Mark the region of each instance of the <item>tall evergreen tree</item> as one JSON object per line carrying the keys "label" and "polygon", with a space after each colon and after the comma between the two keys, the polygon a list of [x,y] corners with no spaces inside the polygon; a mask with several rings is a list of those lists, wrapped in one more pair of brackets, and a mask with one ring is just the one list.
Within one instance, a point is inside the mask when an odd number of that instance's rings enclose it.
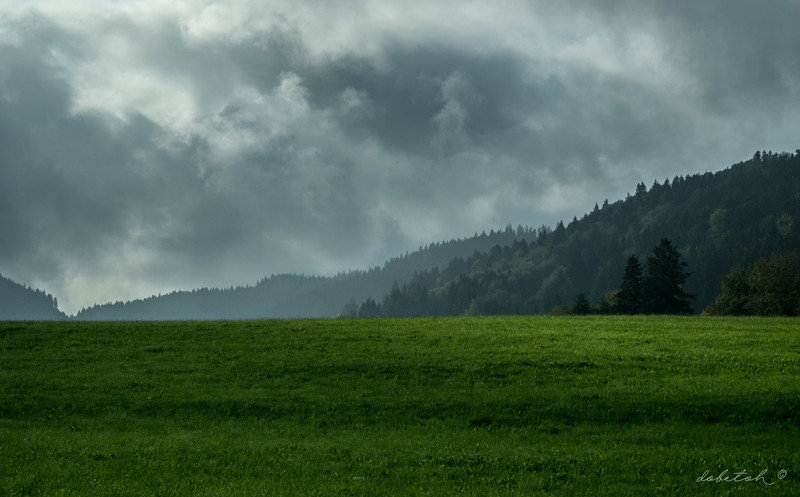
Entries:
{"label": "tall evergreen tree", "polygon": [[579,315],[585,315],[590,314],[592,310],[589,302],[585,294],[582,293],[577,296],[572,308],[572,313]]}
{"label": "tall evergreen tree", "polygon": [[688,314],[692,312],[690,300],[695,297],[685,292],[684,287],[689,274],[685,271],[687,264],[681,260],[681,253],[673,247],[669,239],[663,238],[653,250],[652,255],[648,256],[644,281],[644,308],[645,312],[656,314]]}
{"label": "tall evergreen tree", "polygon": [[643,310],[643,286],[642,267],[638,259],[635,255],[631,255],[627,262],[622,281],[618,295],[617,306],[617,311],[622,314],[640,314]]}

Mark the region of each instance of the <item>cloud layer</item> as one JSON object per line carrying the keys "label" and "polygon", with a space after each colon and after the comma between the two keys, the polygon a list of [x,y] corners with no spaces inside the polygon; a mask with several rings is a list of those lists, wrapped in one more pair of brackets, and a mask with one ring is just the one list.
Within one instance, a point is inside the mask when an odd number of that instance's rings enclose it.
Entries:
{"label": "cloud layer", "polygon": [[708,0],[696,2],[610,0],[596,1],[443,2],[151,1],[0,1],[0,274],[54,292],[68,313],[97,302],[138,297],[178,288],[251,283],[273,272],[327,273],[371,265],[422,244],[513,223],[536,225],[583,214],[596,202],[623,196],[635,183],[728,166],[760,149],[795,150],[800,136],[800,30],[795,29],[800,7],[794,0]]}

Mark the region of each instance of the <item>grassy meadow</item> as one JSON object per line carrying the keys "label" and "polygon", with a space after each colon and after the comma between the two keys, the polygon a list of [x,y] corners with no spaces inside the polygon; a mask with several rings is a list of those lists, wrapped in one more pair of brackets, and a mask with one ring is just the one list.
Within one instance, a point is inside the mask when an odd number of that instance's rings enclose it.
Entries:
{"label": "grassy meadow", "polygon": [[136,323],[0,323],[0,496],[87,496],[481,496],[800,495],[800,320],[690,317],[515,317],[495,318]]}

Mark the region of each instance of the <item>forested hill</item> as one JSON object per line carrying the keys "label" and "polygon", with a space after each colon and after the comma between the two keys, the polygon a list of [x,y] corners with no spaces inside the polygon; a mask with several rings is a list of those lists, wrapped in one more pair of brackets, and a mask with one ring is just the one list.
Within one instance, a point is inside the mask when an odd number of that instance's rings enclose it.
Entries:
{"label": "forested hill", "polygon": [[[102,320],[221,319],[323,317],[346,315],[430,315],[547,313],[560,306],[570,307],[579,293],[596,303],[619,286],[627,258],[633,254],[642,260],[662,238],[668,238],[681,253],[690,273],[686,290],[695,295],[694,310],[701,311],[720,292],[720,279],[736,264],[746,265],[777,252],[800,250],[800,150],[795,154],[756,153],[753,158],[722,171],[656,181],[650,188],[641,183],[626,199],[600,205],[579,219],[554,227],[505,229],[458,240],[433,244],[387,262],[384,266],[327,277],[296,275],[275,275],[243,288],[185,290],[134,301],[96,305],[78,312],[77,319]],[[33,291],[45,308],[52,302],[53,318],[61,318],[51,297]]]}
{"label": "forested hill", "polygon": [[202,289],[176,292],[127,302],[118,302],[92,306],[79,312],[75,318],[90,320],[168,320],[321,317],[333,317],[339,314],[344,304],[351,298],[361,301],[368,298],[379,299],[389,291],[395,281],[403,284],[409,281],[416,272],[447,265],[454,257],[465,257],[477,251],[484,252],[496,245],[509,245],[519,238],[531,238],[535,232],[527,228],[508,226],[503,230],[477,234],[473,237],[432,244],[386,262],[383,267],[377,267],[364,271],[354,271],[330,277],[295,275],[275,275],[261,280],[256,285],[224,289]]}
{"label": "forested hill", "polygon": [[65,315],[58,310],[56,299],[42,291],[28,288],[0,275],[0,320],[55,320],[64,319]]}
{"label": "forested hill", "polygon": [[681,253],[690,273],[685,290],[697,296],[692,305],[696,313],[708,305],[720,291],[720,279],[736,264],[744,265],[778,252],[800,250],[800,153],[756,153],[751,160],[737,164],[723,171],[657,181],[649,188],[639,183],[633,195],[611,204],[606,203],[567,225],[559,223],[553,231],[539,230],[536,238],[491,248],[490,252],[452,260],[446,268],[420,272],[408,284],[395,286],[381,301],[368,300],[344,310],[347,316],[547,313],[559,307],[570,307],[580,293],[596,303],[620,286],[626,261],[633,254],[643,261],[662,238],[668,238]]}

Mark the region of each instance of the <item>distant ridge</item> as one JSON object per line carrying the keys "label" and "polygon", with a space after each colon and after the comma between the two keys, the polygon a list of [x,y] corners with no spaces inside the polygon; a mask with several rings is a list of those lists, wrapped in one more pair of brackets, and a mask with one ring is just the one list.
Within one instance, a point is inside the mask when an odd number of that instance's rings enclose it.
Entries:
{"label": "distant ridge", "polygon": [[0,320],[60,320],[66,318],[65,314],[58,310],[57,301],[54,297],[40,290],[36,290],[26,287],[0,275]]}
{"label": "distant ridge", "polygon": [[[735,265],[745,265],[778,252],[800,250],[800,149],[795,153],[757,152],[752,158],[721,171],[669,178],[648,187],[643,183],[636,185],[635,193],[615,202],[596,206],[592,211],[566,224],[560,222],[553,228],[511,227],[458,240],[435,243],[386,262],[382,267],[347,272],[331,277],[281,274],[262,279],[254,285],[233,288],[180,291],[133,301],[101,304],[81,310],[73,319],[94,320],[187,320],[328,317],[359,314],[365,302],[381,308],[381,315],[540,314],[571,305],[577,294],[584,294],[595,303],[619,285],[625,261],[632,253],[642,259],[661,238],[670,238],[688,264],[687,291],[695,295],[694,310],[701,311],[720,291],[720,278]],[[64,319],[53,297],[39,290],[31,290],[0,276],[0,319]]]}
{"label": "distant ridge", "polygon": [[381,267],[352,271],[329,277],[283,274],[270,276],[253,285],[224,289],[212,289],[206,288],[187,291],[179,291],[138,300],[97,305],[81,310],[74,318],[85,320],[188,320],[329,317],[337,317],[349,299],[380,298],[389,291],[395,281],[402,285],[412,278],[415,272],[446,265],[453,257],[464,257],[476,252],[484,252],[496,245],[508,245],[521,237],[532,236],[533,230],[521,227],[514,229],[509,225],[505,229],[478,234],[468,238],[430,244],[416,251],[389,260]]}

